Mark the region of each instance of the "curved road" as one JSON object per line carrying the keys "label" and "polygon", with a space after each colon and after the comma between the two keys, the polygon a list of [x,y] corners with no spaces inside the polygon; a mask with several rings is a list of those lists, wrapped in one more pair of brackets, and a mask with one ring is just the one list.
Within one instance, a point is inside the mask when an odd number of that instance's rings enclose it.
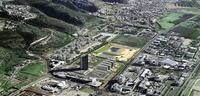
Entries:
{"label": "curved road", "polygon": [[[38,58],[43,61],[44,61],[44,64],[47,65],[47,63],[46,59],[40,56],[41,55],[34,54],[31,50],[30,52],[30,48],[34,46],[43,42],[45,42],[42,44],[45,44],[50,38],[51,40],[51,38],[53,35],[53,30],[49,30],[51,31],[51,34],[48,35],[41,38],[37,40],[36,40],[30,44],[31,45],[27,48],[26,52],[29,56]],[[39,82],[43,81],[44,79],[48,77],[48,74],[44,74],[46,75],[42,77],[35,81],[30,83],[30,84],[27,85],[22,87],[22,88],[11,94],[8,96],[19,96],[17,95],[21,92],[20,91],[24,90],[29,87],[33,85],[38,83]],[[15,73],[18,71],[16,70],[14,73]],[[14,75],[10,76],[13,77],[13,76]]]}

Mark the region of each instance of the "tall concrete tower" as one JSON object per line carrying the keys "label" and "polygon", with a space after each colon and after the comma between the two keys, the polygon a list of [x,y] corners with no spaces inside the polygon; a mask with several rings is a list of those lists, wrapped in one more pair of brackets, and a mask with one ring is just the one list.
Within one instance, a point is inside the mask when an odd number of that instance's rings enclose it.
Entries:
{"label": "tall concrete tower", "polygon": [[81,70],[88,70],[88,55],[83,55],[82,57],[81,55],[80,62],[81,63],[80,66]]}

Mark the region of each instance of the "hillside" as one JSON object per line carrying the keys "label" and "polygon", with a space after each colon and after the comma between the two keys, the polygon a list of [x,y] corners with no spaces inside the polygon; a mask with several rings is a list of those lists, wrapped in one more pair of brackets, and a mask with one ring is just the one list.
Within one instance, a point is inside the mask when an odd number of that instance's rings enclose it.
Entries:
{"label": "hillside", "polygon": [[87,0],[52,0],[52,2],[57,4],[61,4],[71,9],[76,11],[80,11],[81,8],[81,11],[94,12],[96,12],[98,9],[95,5]]}
{"label": "hillside", "polygon": [[129,1],[127,0],[101,0],[105,2],[118,3],[127,3]]}
{"label": "hillside", "polygon": [[18,4],[27,4],[39,10],[50,17],[52,17],[63,21],[77,26],[82,26],[86,22],[92,18],[94,18],[94,17],[87,14],[81,11],[81,9],[77,8],[78,7],[73,4],[75,3],[71,1],[71,2],[66,0],[65,2],[65,0],[61,2],[61,0],[59,3],[59,0],[41,0],[43,1],[39,0],[16,0],[14,1]]}
{"label": "hillside", "polygon": [[[0,61],[2,60],[3,61],[0,65],[0,66],[4,71],[0,73],[7,73],[13,71],[14,66],[19,64],[28,58],[35,59],[33,58],[28,56],[25,51],[30,44],[35,41],[45,37],[46,36],[50,36],[48,40],[43,44],[40,44],[31,48],[31,51],[35,52],[38,54],[42,54],[50,50],[58,48],[67,44],[73,40],[74,40],[73,34],[75,33],[81,28],[85,26],[85,23],[94,22],[97,17],[92,16],[87,13],[91,10],[86,10],[91,7],[96,8],[96,9],[91,11],[92,12],[96,11],[98,9],[91,3],[81,1],[73,2],[70,0],[13,0],[15,1],[3,2],[4,7],[0,8],[0,50],[5,53],[9,53],[7,54],[11,57],[5,58],[1,55]],[[19,16],[11,16],[6,10],[5,5],[9,5],[17,7],[22,6],[20,5],[26,6],[30,6],[31,9],[29,10],[32,15],[37,14],[36,18],[32,19],[22,20],[24,19]],[[4,61],[9,61],[10,62],[7,66]],[[11,10],[16,10],[15,8]]]}

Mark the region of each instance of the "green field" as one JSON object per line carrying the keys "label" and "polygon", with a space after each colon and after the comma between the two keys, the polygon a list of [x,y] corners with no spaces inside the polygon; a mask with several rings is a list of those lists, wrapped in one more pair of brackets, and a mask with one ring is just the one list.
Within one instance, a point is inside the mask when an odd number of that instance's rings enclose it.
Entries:
{"label": "green field", "polygon": [[[18,64],[22,63],[20,61],[24,59],[20,57],[14,53],[15,52],[11,50],[5,49],[7,48],[0,47],[0,74],[6,75],[9,76],[14,71],[14,67],[12,66],[15,66],[18,62]],[[15,51],[16,52],[17,52],[17,50]]]}
{"label": "green field", "polygon": [[189,22],[185,22],[179,26],[173,29],[174,32],[180,33],[180,35],[186,38],[197,40],[200,40],[200,25],[198,25],[192,22],[188,21]]}
{"label": "green field", "polygon": [[4,80],[0,80],[0,95],[3,96],[1,95],[6,96],[8,96],[9,92],[10,94],[11,92],[17,90],[12,88],[14,88],[14,87],[11,83],[10,81]]}
{"label": "green field", "polygon": [[26,85],[32,81],[37,79],[38,77],[42,75],[43,67],[44,66],[40,63],[32,63],[28,65],[27,65],[23,68],[20,70],[19,71],[16,75],[18,77],[15,79],[21,80],[18,82],[11,82],[11,80],[5,78],[4,80],[4,78],[0,78],[0,96],[9,96],[7,95],[17,90]]}
{"label": "green field", "polygon": [[158,22],[163,29],[168,29],[174,26],[176,24],[172,23],[179,19],[182,18],[180,17],[184,15],[180,13],[172,13],[170,14],[169,14],[165,17],[160,20],[158,21],[160,22]]}
{"label": "green field", "polygon": [[43,65],[38,63],[32,63],[34,64],[30,64],[26,66],[26,67],[21,70],[21,73],[33,75],[38,76],[40,76],[41,72],[42,74],[43,69]]}
{"label": "green field", "polygon": [[0,80],[0,91],[3,90],[3,86],[6,84],[6,80]]}
{"label": "green field", "polygon": [[133,36],[127,35],[122,35],[118,37],[113,40],[112,43],[115,43],[128,46],[137,48],[141,48],[146,44],[148,40],[144,38],[140,37]]}
{"label": "green field", "polygon": [[88,93],[93,93],[94,92],[93,89],[86,87],[82,87],[80,90],[80,91]]}
{"label": "green field", "polygon": [[111,44],[107,44],[94,51],[95,54],[98,54],[103,52],[107,50],[111,47]]}
{"label": "green field", "polygon": [[44,66],[40,63],[34,63],[30,64],[26,66],[22,69],[20,71],[18,75],[18,78],[21,79],[33,79],[38,77],[42,75],[43,70]]}
{"label": "green field", "polygon": [[11,93],[17,90],[26,85],[27,85],[26,81],[18,82],[20,83],[12,84],[14,83],[8,80],[0,80],[0,96],[7,96]]}

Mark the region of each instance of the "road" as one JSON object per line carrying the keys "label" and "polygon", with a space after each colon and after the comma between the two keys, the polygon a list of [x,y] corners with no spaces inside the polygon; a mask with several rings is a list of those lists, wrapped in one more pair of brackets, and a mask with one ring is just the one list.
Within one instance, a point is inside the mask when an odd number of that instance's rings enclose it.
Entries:
{"label": "road", "polygon": [[[51,34],[48,35],[41,38],[37,40],[36,40],[30,44],[31,45],[27,48],[26,52],[29,56],[38,58],[43,61],[44,64],[47,65],[47,63],[46,59],[39,55],[35,54],[34,53],[30,51],[30,48],[38,44],[39,44],[44,41],[45,42],[47,42],[50,38],[51,40],[51,38],[53,35],[53,30],[49,30],[51,31]],[[29,85],[24,86],[15,92],[9,95],[10,96],[19,96],[17,95],[21,92],[19,91],[25,90],[25,89],[30,87],[44,80],[48,77],[50,76],[46,73],[45,75],[35,81],[28,84]],[[15,75],[21,68],[17,68],[19,69],[15,69],[15,70],[11,77],[9,78],[13,78]]]}
{"label": "road", "polygon": [[42,77],[33,82],[29,83],[28,85],[24,86],[19,90],[18,90],[15,92],[9,95],[10,96],[19,96],[20,92],[32,86],[41,82],[45,80],[48,80],[46,79],[50,76],[46,75]]}
{"label": "road", "polygon": [[30,46],[26,49],[29,49],[35,45],[45,40],[49,40],[53,35],[53,30],[48,29],[51,31],[51,34],[48,35],[41,38],[37,40],[36,40],[30,44]]}
{"label": "road", "polygon": [[[48,40],[51,39],[52,35],[53,37],[53,30],[48,29],[51,31],[51,34],[48,35],[41,38],[37,40],[36,40],[30,44],[31,45],[27,48],[26,52],[29,56],[34,57],[41,59],[44,59],[42,57],[38,55],[33,53],[33,52],[30,51],[30,47],[31,48],[36,45],[42,43],[43,44],[47,43]],[[43,41],[44,41],[44,42],[43,43]]]}
{"label": "road", "polygon": [[[197,63],[197,65],[190,75],[181,87],[177,93],[177,95],[175,96],[180,96],[183,90],[187,85],[188,83],[191,79],[195,73],[198,69],[199,65],[200,67],[200,62],[199,64],[200,60],[199,60],[195,63]],[[199,58],[198,57],[198,59],[199,59]]]}
{"label": "road", "polygon": [[[162,31],[157,34],[148,42],[147,43],[140,51],[136,56],[133,57],[135,58],[131,58],[133,59],[129,61],[126,65],[124,69],[123,68],[124,71],[122,71],[118,74],[122,74],[136,57],[140,56],[145,49],[156,39],[161,35],[161,34],[166,33],[175,28],[179,26],[183,23],[187,21],[197,17],[198,16],[193,16],[193,17],[186,20],[185,21],[178,24],[169,29]],[[136,86],[134,86],[133,89],[134,90]],[[134,92],[131,92],[132,95]],[[139,75],[138,73],[138,75],[137,78]],[[137,85],[136,83],[135,85]],[[115,76],[115,78],[116,78],[116,77]],[[130,96],[131,96],[131,95],[130,94]]]}
{"label": "road", "polygon": [[[179,90],[176,95],[177,96],[181,95],[181,94],[183,90],[187,85],[189,81],[192,77],[193,75],[197,70],[199,66],[199,65],[198,61],[199,63],[199,58],[196,60],[198,60],[197,63],[198,65],[196,66],[188,78],[184,83]],[[196,16],[192,16],[194,17],[188,19],[181,23],[172,28],[172,29],[177,27],[181,24],[188,21],[193,19],[199,16],[197,14]],[[167,94],[163,95],[165,96]],[[170,28],[170,30],[171,30],[171,29]]]}
{"label": "road", "polygon": [[200,79],[197,79],[192,86],[188,93],[188,96],[192,96],[192,92],[194,89],[194,88],[200,80]]}

